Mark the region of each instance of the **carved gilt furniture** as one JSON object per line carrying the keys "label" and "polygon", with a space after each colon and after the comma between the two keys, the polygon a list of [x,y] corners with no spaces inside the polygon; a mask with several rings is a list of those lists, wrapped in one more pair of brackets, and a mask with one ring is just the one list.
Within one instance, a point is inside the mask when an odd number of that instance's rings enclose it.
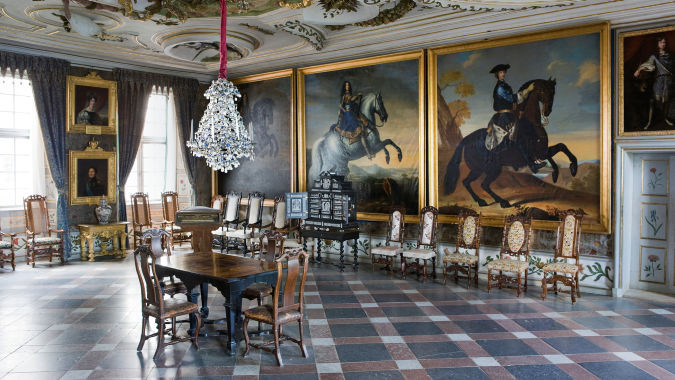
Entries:
{"label": "carved gilt furniture", "polygon": [[154,225],[160,225],[161,223],[152,220],[150,214],[150,209],[148,195],[147,193],[138,192],[131,195],[132,207],[132,223],[134,247],[135,249],[140,242],[140,240],[145,231],[154,227]]}
{"label": "carved gilt furniture", "polygon": [[[102,256],[113,255],[119,258],[124,258],[127,249],[126,245],[127,231],[127,226],[130,222],[112,222],[107,224],[79,224],[81,256],[81,260],[94,261],[95,257]],[[99,238],[101,250],[96,252],[94,243],[96,238]],[[112,250],[108,250],[110,242],[112,242]]]}
{"label": "carved gilt furniture", "polygon": [[[141,351],[146,340],[155,336],[158,336],[158,344],[152,359],[157,359],[165,346],[191,340],[197,350],[198,348],[198,337],[201,321],[197,304],[172,298],[164,299],[159,279],[163,277],[157,273],[156,264],[157,258],[147,245],[139,245],[134,252],[135,265],[141,289],[142,307],[142,332],[137,351]],[[196,330],[192,337],[176,338],[176,318],[184,315],[191,315],[196,321]],[[146,336],[150,316],[158,321],[158,332]],[[172,338],[170,342],[164,343],[164,335],[171,332]],[[165,319],[171,319],[172,325],[170,329],[165,329]]]}
{"label": "carved gilt furniture", "polygon": [[[579,280],[579,274],[583,268],[579,263],[579,239],[581,231],[581,222],[584,214],[582,210],[574,210],[570,209],[559,213],[560,221],[557,231],[557,239],[553,262],[546,265],[542,268],[543,275],[542,282],[542,292],[541,296],[543,300],[547,297],[548,284],[553,284],[552,289],[557,295],[558,291],[557,281],[561,281],[565,285],[570,286],[570,291],[572,303],[576,303],[576,297],[580,297]],[[570,264],[569,260],[573,260]]]}
{"label": "carved gilt furniture", "polygon": [[170,233],[170,244],[173,249],[174,243],[177,242],[182,246],[182,242],[191,240],[189,234],[180,227],[175,224],[176,219],[175,216],[178,209],[178,193],[171,191],[167,192],[163,192],[161,196],[163,216],[162,228]]}
{"label": "carved gilt furniture", "polygon": [[[252,308],[244,312],[245,319],[242,327],[246,345],[243,357],[248,354],[250,346],[274,353],[279,366],[283,365],[279,346],[282,341],[289,340],[299,345],[303,357],[308,357],[303,341],[303,321],[304,289],[308,267],[308,261],[309,257],[305,251],[298,249],[287,250],[276,260],[277,272],[277,281],[274,290],[273,303]],[[247,331],[248,324],[252,320],[271,325],[273,326],[274,342],[265,342],[261,344],[252,344]],[[299,329],[299,340],[282,333],[282,325],[298,321]],[[295,299],[295,291],[300,271],[303,271],[300,277],[299,296]],[[284,282],[284,268],[287,268]],[[267,347],[273,343],[274,349]],[[280,293],[283,293],[282,300],[280,300]]]}
{"label": "carved gilt furniture", "polygon": [[[531,234],[531,221],[530,217],[519,215],[510,215],[505,218],[502,243],[498,260],[490,261],[487,266],[488,270],[488,294],[492,286],[496,285],[500,288],[515,285],[517,289],[517,296],[520,297],[524,277],[524,290],[527,291],[528,279],[528,271],[530,254],[529,250]],[[511,273],[515,273],[516,277],[504,275],[503,272]],[[498,274],[492,273],[498,270]]]}
{"label": "carved gilt furniture", "polygon": [[[233,191],[227,194],[225,206],[224,207],[223,226],[216,230],[212,231],[213,236],[215,237],[214,244],[217,242],[220,247],[221,253],[227,249],[226,232],[232,230],[236,230],[237,226],[242,222],[240,219],[239,212],[242,196],[242,194]],[[217,205],[217,202],[222,198],[213,197],[214,205]]]}
{"label": "carved gilt furniture", "polygon": [[[447,272],[454,270],[455,278],[456,283],[461,274],[466,275],[468,288],[472,281],[478,286],[478,269],[481,221],[481,216],[473,210],[462,210],[458,216],[458,227],[455,253],[451,253],[448,247],[444,249],[445,254],[443,258],[443,284],[446,284]],[[461,248],[465,252],[460,252]],[[468,252],[473,249],[473,253]]]}
{"label": "carved gilt furniture", "polygon": [[24,209],[26,233],[26,263],[35,267],[36,258],[40,256],[46,256],[51,263],[54,252],[58,254],[62,265],[65,263],[63,236],[64,230],[52,229],[49,224],[49,219],[46,202],[46,197],[39,195],[32,195],[24,199]]}
{"label": "carved gilt furniture", "polygon": [[[14,233],[3,233],[0,229],[0,268],[4,268],[4,263],[9,262],[11,266],[13,271],[15,270],[15,253],[13,241],[16,234]],[[6,236],[9,237],[9,241],[1,239]],[[9,249],[9,254],[4,252]]]}
{"label": "carved gilt furniture", "polygon": [[249,241],[253,246],[253,239],[258,239],[262,223],[262,218],[264,198],[264,194],[257,192],[248,194],[248,202],[246,210],[246,218],[241,224],[241,228],[225,231],[226,243],[226,250],[229,251],[230,247],[238,248],[242,247],[244,256],[248,253],[249,247]]}
{"label": "carved gilt furniture", "polygon": [[[387,238],[384,246],[376,247],[372,247],[371,252],[372,270],[374,271],[376,264],[380,264],[385,265],[384,269],[388,269],[392,274],[393,272],[394,261],[397,256],[400,256],[403,251],[404,238],[405,232],[405,223],[404,219],[405,213],[405,208],[401,207],[395,207],[391,211],[387,228]],[[391,245],[391,243],[395,243],[395,245]]]}
{"label": "carved gilt furniture", "polygon": [[[416,249],[404,250],[401,257],[401,263],[402,279],[406,278],[408,267],[414,268],[418,278],[420,274],[420,269],[422,267],[423,281],[427,280],[427,261],[431,260],[432,264],[432,274],[435,279],[436,273],[435,269],[436,265],[437,247],[437,237],[438,211],[434,206],[427,206],[421,210],[417,245]],[[420,260],[423,260],[423,264],[420,264]],[[407,260],[415,260],[410,262]]]}

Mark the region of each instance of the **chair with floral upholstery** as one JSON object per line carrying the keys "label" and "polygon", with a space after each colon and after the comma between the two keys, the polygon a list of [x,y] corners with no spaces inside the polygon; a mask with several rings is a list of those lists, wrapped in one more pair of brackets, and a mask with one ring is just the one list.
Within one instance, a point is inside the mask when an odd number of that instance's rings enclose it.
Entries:
{"label": "chair with floral upholstery", "polygon": [[[405,220],[404,222],[405,211],[405,207],[393,207],[389,216],[389,222],[387,228],[387,236],[384,246],[374,247],[371,250],[371,254],[372,270],[374,271],[376,264],[385,265],[384,269],[388,269],[392,274],[393,272],[394,261],[397,256],[400,256],[403,251],[403,245],[405,237]],[[396,243],[393,245],[390,243]]]}
{"label": "chair with floral upholstery", "polygon": [[576,297],[580,297],[579,280],[579,274],[583,268],[579,263],[579,239],[581,231],[581,223],[584,213],[582,210],[570,210],[559,212],[560,222],[557,231],[557,239],[553,262],[543,266],[542,270],[543,274],[542,283],[542,299],[546,299],[548,288],[548,284],[553,284],[552,289],[557,295],[558,291],[558,280],[565,285],[570,286],[570,291],[572,303],[576,303]]}
{"label": "chair with floral upholstery", "polygon": [[[15,233],[3,233],[0,229],[0,268],[4,268],[4,263],[9,262],[11,266],[13,271],[15,270],[15,253],[14,246],[13,242],[16,235]],[[2,238],[6,236],[10,238],[8,242]],[[5,250],[9,250],[9,253],[5,253]]]}
{"label": "chair with floral upholstery", "polygon": [[[505,218],[502,243],[498,259],[489,262],[487,266],[488,270],[488,294],[493,285],[497,285],[500,289],[514,284],[517,289],[517,296],[520,297],[524,277],[524,290],[527,291],[528,279],[527,280],[530,254],[529,250],[531,234],[531,217],[522,215],[510,215]],[[511,273],[515,273],[516,277],[504,275],[503,272]],[[493,273],[498,270],[498,274]]]}
{"label": "chair with floral upholstery", "polygon": [[24,199],[24,207],[26,234],[26,263],[35,267],[36,258],[40,256],[46,256],[51,263],[54,252],[58,254],[61,264],[65,264],[63,236],[65,231],[62,230],[52,229],[49,224],[49,217],[46,202],[46,197],[41,195],[31,195]]}
{"label": "chair with floral upholstery", "polygon": [[171,247],[174,248],[174,243],[178,242],[180,247],[184,241],[192,241],[189,232],[183,232],[180,226],[175,226],[175,216],[178,209],[178,193],[171,191],[161,193],[162,208],[164,220],[162,222],[162,228],[170,234],[170,238],[169,238]]}
{"label": "chair with floral upholstery", "polygon": [[263,220],[262,213],[263,215],[264,194],[257,192],[249,193],[245,219],[241,222],[241,228],[226,230],[225,232],[226,242],[226,251],[229,251],[230,247],[239,248],[243,248],[243,254],[246,255],[249,250],[249,246],[253,249],[253,239],[259,238]]}
{"label": "chair with floral upholstery", "polygon": [[[447,272],[454,270],[455,283],[457,282],[461,272],[467,276],[467,289],[472,281],[478,286],[478,269],[481,223],[481,216],[473,210],[467,209],[461,211],[458,216],[458,223],[456,249],[452,254],[448,248],[444,249],[445,254],[443,258],[443,283],[446,283]],[[460,252],[461,248],[465,252]],[[468,252],[473,249],[473,253]]]}
{"label": "chair with floral upholstery", "polygon": [[[402,251],[401,262],[402,279],[406,277],[408,267],[414,268],[418,278],[420,274],[420,268],[422,268],[423,280],[427,280],[427,263],[430,259],[432,263],[432,274],[435,279],[436,273],[437,239],[438,210],[432,206],[427,206],[421,210],[417,246],[415,249],[406,250]],[[423,265],[419,263],[423,259]],[[407,260],[415,260],[410,262]]]}
{"label": "chair with floral upholstery", "polygon": [[214,244],[217,240],[221,253],[226,249],[226,232],[231,230],[234,231],[241,222],[239,213],[242,196],[241,192],[238,193],[231,190],[226,196],[225,204],[222,203],[222,196],[216,196],[213,198],[212,207],[217,208],[224,209],[223,222],[223,226],[216,230],[212,231],[212,235],[214,236]]}

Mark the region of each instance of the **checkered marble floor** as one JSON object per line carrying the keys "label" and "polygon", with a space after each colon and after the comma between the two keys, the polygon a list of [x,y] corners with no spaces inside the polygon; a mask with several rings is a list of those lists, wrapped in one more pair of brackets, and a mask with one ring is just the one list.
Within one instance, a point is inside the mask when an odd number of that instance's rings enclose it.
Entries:
{"label": "checkered marble floor", "polygon": [[[141,353],[136,351],[140,330],[140,292],[132,261],[128,258],[123,262],[70,263],[64,266],[41,263],[34,269],[21,264],[16,272],[0,271],[0,379],[169,378],[332,379],[571,379],[626,379],[675,378],[675,305],[635,299],[622,299],[586,294],[573,306],[567,293],[540,301],[540,288],[534,283],[524,297],[516,298],[513,290],[494,290],[488,295],[484,285],[468,290],[450,283],[444,286],[437,282],[418,283],[413,276],[404,281],[363,264],[357,274],[348,269],[341,275],[334,266],[313,264],[309,272],[305,295],[306,313],[305,333],[309,358],[303,358],[297,346],[289,342],[281,346],[285,367],[279,368],[271,354],[254,350],[244,359],[240,352],[232,357],[225,352],[223,336],[200,337],[200,351],[185,343],[169,346],[157,361],[152,360],[156,340],[150,339]],[[213,288],[210,293],[211,317],[224,316],[223,297]],[[297,333],[297,326],[290,326],[284,330],[291,334]]]}

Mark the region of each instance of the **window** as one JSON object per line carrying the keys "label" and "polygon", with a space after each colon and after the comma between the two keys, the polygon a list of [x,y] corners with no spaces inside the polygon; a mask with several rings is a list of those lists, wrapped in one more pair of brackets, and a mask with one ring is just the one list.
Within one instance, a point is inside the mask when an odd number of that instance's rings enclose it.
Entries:
{"label": "window", "polygon": [[135,162],[125,186],[125,193],[129,201],[131,195],[136,192],[142,192],[147,193],[151,201],[160,201],[162,192],[171,190],[175,190],[176,156],[176,132],[173,99],[171,93],[162,92],[156,89],[150,94],[141,141]]}
{"label": "window", "polygon": [[44,165],[44,150],[38,126],[38,122],[32,87],[26,75],[22,78],[17,74],[9,73],[0,77],[0,208],[12,208],[21,207],[23,198],[33,193],[44,193]]}

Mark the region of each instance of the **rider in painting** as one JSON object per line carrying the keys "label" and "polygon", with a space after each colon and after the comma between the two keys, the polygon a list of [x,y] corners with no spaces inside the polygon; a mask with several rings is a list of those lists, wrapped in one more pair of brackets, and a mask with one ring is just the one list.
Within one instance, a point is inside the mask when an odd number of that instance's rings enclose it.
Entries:
{"label": "rider in painting", "polygon": [[360,140],[369,159],[375,157],[370,148],[366,139],[367,136],[368,120],[361,114],[360,109],[362,97],[361,93],[352,94],[353,90],[350,81],[344,81],[342,86],[338,116],[338,121],[333,127],[344,137],[349,139],[350,144]]}
{"label": "rider in painting", "polygon": [[634,77],[638,79],[643,71],[654,74],[653,91],[649,104],[648,120],[644,128],[646,130],[651,126],[655,118],[654,115],[655,110],[660,111],[666,124],[671,127],[675,124],[673,120],[669,119],[670,103],[672,102],[673,88],[675,84],[674,77],[675,71],[675,58],[668,49],[668,43],[665,35],[661,35],[656,38],[658,52],[650,56],[648,60],[641,64],[635,72]]}
{"label": "rider in painting", "polygon": [[[506,73],[510,66],[509,64],[498,64],[491,69],[490,73],[495,75],[497,82],[493,91],[493,108],[495,112],[489,123],[485,145],[488,151],[492,151],[498,147],[502,142],[504,137],[508,135],[510,141],[515,143],[516,139],[517,127],[516,122],[518,118],[517,112],[517,105],[523,102],[534,87],[534,83],[532,83],[526,88],[514,94],[510,85],[505,81]],[[525,145],[516,143],[519,150],[533,173],[535,173],[546,164],[534,162]]]}

